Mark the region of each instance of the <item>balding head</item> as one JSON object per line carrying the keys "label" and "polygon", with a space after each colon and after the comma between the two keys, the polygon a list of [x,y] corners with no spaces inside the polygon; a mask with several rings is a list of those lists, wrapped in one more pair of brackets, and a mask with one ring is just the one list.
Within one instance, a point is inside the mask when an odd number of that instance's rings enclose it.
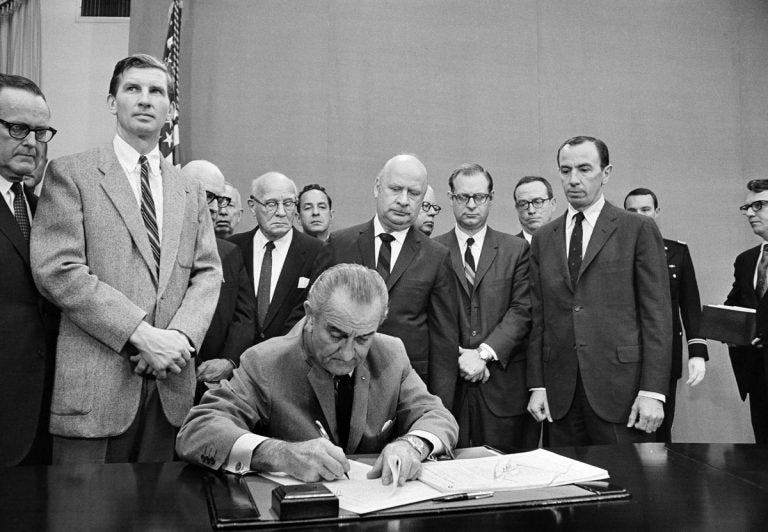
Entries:
{"label": "balding head", "polygon": [[376,179],[374,194],[377,200],[377,215],[383,226],[390,231],[396,231],[406,229],[412,225],[418,215],[427,187],[427,171],[423,164],[414,155],[402,154],[394,157],[386,162]]}
{"label": "balding head", "polygon": [[206,191],[212,192],[218,196],[224,195],[225,191],[225,177],[216,165],[206,160],[194,160],[185,165],[182,170],[182,174],[189,179],[196,179],[202,184]]}
{"label": "balding head", "polygon": [[283,174],[276,172],[268,172],[253,180],[251,186],[251,197],[248,201],[249,207],[256,218],[260,230],[268,240],[275,240],[285,235],[292,227],[293,221],[296,215],[297,189],[295,183]]}

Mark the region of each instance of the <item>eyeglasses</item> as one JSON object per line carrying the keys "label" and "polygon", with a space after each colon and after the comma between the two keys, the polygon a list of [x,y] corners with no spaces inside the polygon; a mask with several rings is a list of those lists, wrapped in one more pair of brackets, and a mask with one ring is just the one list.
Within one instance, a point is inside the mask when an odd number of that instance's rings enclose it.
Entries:
{"label": "eyeglasses", "polygon": [[426,213],[430,213],[430,210],[434,210],[435,214],[436,215],[440,213],[441,209],[442,208],[438,205],[434,204],[424,201],[421,205],[421,209]]}
{"label": "eyeglasses", "polygon": [[479,193],[474,194],[450,194],[451,198],[458,203],[466,205],[470,199],[474,200],[476,205],[480,205],[484,204],[491,198],[491,194]]}
{"label": "eyeglasses", "polygon": [[26,124],[20,123],[13,123],[0,119],[0,123],[4,125],[8,130],[10,136],[15,139],[22,140],[28,136],[30,132],[34,132],[36,141],[39,142],[46,143],[50,141],[57,132],[57,130],[51,127],[41,128],[33,128]]}
{"label": "eyeglasses", "polygon": [[768,205],[768,201],[763,200],[759,200],[751,203],[745,204],[739,207],[741,214],[746,215],[749,209],[751,208],[753,212],[757,212],[767,205]]}
{"label": "eyeglasses", "polygon": [[537,210],[541,209],[544,205],[544,202],[553,199],[551,198],[535,198],[529,201],[523,200],[516,202],[516,208],[521,211],[527,210],[531,204]]}
{"label": "eyeglasses", "polygon": [[229,206],[232,200],[228,197],[224,196],[219,196],[209,191],[206,191],[206,198],[209,205],[216,201],[218,204],[218,208],[225,208]]}
{"label": "eyeglasses", "polygon": [[260,205],[265,209],[268,214],[274,214],[277,210],[279,205],[282,205],[286,212],[294,210],[298,204],[297,200],[293,199],[286,199],[281,202],[277,200],[268,200],[265,202],[261,202],[251,195],[249,199]]}

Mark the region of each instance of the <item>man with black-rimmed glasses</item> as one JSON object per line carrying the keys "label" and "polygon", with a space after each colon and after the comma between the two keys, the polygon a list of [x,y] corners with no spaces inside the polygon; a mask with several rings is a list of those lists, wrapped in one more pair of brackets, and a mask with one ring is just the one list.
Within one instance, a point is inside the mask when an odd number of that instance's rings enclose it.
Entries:
{"label": "man with black-rimmed glasses", "polygon": [[421,204],[421,208],[417,217],[414,223],[414,228],[420,231],[430,237],[434,229],[434,225],[435,217],[440,213],[441,208],[436,202],[436,196],[433,188],[429,184],[427,187],[427,191]]}
{"label": "man with black-rimmed glasses", "polygon": [[538,229],[551,221],[556,207],[556,200],[553,196],[553,190],[551,185],[545,178],[537,176],[523,176],[514,187],[513,196],[518,214],[519,221],[522,229],[516,236],[523,238],[530,244],[533,236]]}
{"label": "man with black-rimmed glasses", "polygon": [[318,252],[322,245],[321,241],[294,229],[293,222],[296,217],[298,202],[297,188],[292,180],[279,172],[267,172],[252,181],[250,194],[247,203],[258,225],[250,231],[233,235],[229,240],[240,246],[256,297],[256,318],[255,343],[287,333],[300,318],[301,314],[291,315],[293,311],[300,308],[306,298],[311,272]]}

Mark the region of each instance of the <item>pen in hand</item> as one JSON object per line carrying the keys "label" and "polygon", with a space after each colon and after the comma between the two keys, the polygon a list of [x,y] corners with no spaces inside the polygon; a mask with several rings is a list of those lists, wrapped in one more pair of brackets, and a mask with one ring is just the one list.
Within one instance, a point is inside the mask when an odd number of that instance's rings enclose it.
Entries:
{"label": "pen in hand", "polygon": [[[333,443],[331,439],[328,434],[319,420],[315,420],[315,423],[318,429],[320,436],[330,442]],[[345,477],[349,480],[350,478],[348,473],[344,472]]]}

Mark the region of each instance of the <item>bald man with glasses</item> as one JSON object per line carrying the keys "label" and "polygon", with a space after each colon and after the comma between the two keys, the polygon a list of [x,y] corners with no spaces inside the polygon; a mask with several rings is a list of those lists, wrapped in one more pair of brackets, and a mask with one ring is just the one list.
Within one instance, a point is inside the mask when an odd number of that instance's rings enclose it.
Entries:
{"label": "bald man with glasses", "polygon": [[429,184],[427,187],[427,191],[421,204],[421,208],[414,223],[414,228],[420,231],[430,237],[434,229],[434,225],[435,219],[442,209],[436,202],[436,196],[433,188]]}

